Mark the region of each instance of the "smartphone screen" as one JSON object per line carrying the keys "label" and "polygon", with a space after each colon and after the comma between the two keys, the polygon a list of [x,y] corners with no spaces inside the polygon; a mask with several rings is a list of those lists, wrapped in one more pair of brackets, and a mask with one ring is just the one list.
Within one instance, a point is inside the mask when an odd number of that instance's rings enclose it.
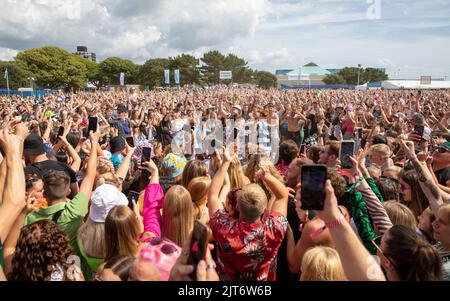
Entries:
{"label": "smartphone screen", "polygon": [[239,132],[240,131],[236,128],[234,128],[234,133],[233,137],[235,137],[232,139],[237,139]]}
{"label": "smartphone screen", "polygon": [[423,138],[424,130],[424,126],[422,125],[416,125],[414,129],[414,131],[419,137],[420,135],[421,140]]}
{"label": "smartphone screen", "polygon": [[132,137],[126,137],[126,141],[129,146],[131,147],[135,147],[134,142],[134,138]]}
{"label": "smartphone screen", "polygon": [[326,165],[303,165],[301,168],[301,200],[302,206],[300,207],[304,210],[323,210],[324,205],[325,195],[324,187],[327,175],[327,169]]}
{"label": "smartphone screen", "polygon": [[58,132],[58,137],[57,135],[58,138],[62,136],[64,133],[65,128],[62,126],[60,126]]}
{"label": "smartphone screen", "polygon": [[363,128],[358,128],[358,136],[361,140],[363,133]]}
{"label": "smartphone screen", "polygon": [[208,246],[209,237],[208,236],[208,231],[207,227],[200,222],[199,221],[195,221],[191,239],[190,249],[188,261],[188,264],[194,266],[194,272],[190,274],[191,280],[196,280],[196,269],[199,262],[203,259],[205,259]]}
{"label": "smartphone screen", "polygon": [[350,140],[345,140],[341,142],[340,151],[341,170],[342,169],[351,169],[352,167],[352,163],[349,157],[354,155],[354,152],[355,142]]}
{"label": "smartphone screen", "polygon": [[97,117],[89,117],[88,132],[88,136],[91,131],[93,132],[96,132],[97,130],[98,121]]}
{"label": "smartphone screen", "polygon": [[301,144],[299,153],[302,154],[305,152],[305,144]]}
{"label": "smartphone screen", "polygon": [[148,147],[144,147],[142,150],[141,164],[145,162],[149,162],[151,158],[152,150],[152,148]]}

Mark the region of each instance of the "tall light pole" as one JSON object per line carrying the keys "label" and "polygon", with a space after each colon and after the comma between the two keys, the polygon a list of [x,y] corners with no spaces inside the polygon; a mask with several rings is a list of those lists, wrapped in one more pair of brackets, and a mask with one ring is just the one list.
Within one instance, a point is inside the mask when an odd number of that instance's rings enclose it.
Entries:
{"label": "tall light pole", "polygon": [[358,64],[358,76],[357,85],[361,84],[360,83],[360,72],[361,64]]}
{"label": "tall light pole", "polygon": [[30,82],[30,86],[33,90],[33,83],[35,79],[34,77],[29,77],[27,78]]}
{"label": "tall light pole", "polygon": [[397,72],[397,79],[400,79],[400,69],[398,69]]}

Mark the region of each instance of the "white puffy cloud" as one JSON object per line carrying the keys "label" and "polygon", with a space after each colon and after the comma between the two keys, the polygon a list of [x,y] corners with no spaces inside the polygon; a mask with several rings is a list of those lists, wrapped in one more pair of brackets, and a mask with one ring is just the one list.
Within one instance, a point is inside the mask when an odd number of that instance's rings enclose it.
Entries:
{"label": "white puffy cloud", "polygon": [[292,68],[302,63],[315,62],[324,67],[356,66],[360,62],[363,66],[386,67],[393,77],[398,68],[402,69],[402,77],[416,77],[424,73],[434,76],[444,76],[450,69],[450,58],[447,53],[450,46],[450,3],[446,0],[413,1],[407,0],[381,0],[380,20],[369,20],[367,12],[371,4],[363,0],[152,0],[2,0],[0,10],[0,60],[12,59],[19,50],[46,45],[57,45],[71,51],[78,45],[85,45],[101,59],[111,56],[126,57],[140,64],[152,57],[169,57],[185,52],[198,57],[207,51],[216,49],[225,53],[233,53],[246,59],[252,68],[273,71],[278,68]]}

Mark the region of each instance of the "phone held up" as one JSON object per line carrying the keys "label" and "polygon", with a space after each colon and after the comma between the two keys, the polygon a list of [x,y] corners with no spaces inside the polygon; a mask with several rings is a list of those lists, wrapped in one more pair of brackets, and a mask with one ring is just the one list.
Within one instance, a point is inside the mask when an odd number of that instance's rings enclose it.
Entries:
{"label": "phone held up", "polygon": [[355,142],[352,140],[343,140],[342,142],[341,140],[340,151],[340,156],[339,156],[341,163],[341,169],[352,169],[352,163],[350,159],[350,156],[354,156],[355,146]]}
{"label": "phone held up", "polygon": [[129,191],[127,198],[129,203],[128,202],[128,207],[131,209],[133,209],[133,201],[136,202],[138,201],[139,197],[139,192],[133,191]]}
{"label": "phone held up", "polygon": [[194,271],[189,275],[192,280],[196,280],[196,276],[197,266],[200,261],[206,259],[207,250],[209,241],[211,241],[212,235],[211,230],[205,225],[198,221],[195,221],[191,239],[189,255],[188,260],[188,264],[194,266]]}
{"label": "phone held up", "polygon": [[151,160],[152,148],[150,147],[143,147],[142,152],[141,160],[141,164],[146,163],[144,162],[149,162]]}
{"label": "phone held up", "polygon": [[303,165],[301,168],[301,181],[302,185],[301,190],[301,209],[306,210],[323,210],[324,206],[325,196],[325,184],[327,177],[327,169],[326,165],[317,164],[315,165]]}
{"label": "phone held up", "polygon": [[85,136],[85,138],[89,138],[90,131],[95,132],[97,131],[98,123],[98,118],[96,117],[89,117],[88,127],[87,131],[83,131],[83,133]]}
{"label": "phone held up", "polygon": [[127,143],[130,147],[135,147],[134,140],[134,138],[130,136],[125,138]]}

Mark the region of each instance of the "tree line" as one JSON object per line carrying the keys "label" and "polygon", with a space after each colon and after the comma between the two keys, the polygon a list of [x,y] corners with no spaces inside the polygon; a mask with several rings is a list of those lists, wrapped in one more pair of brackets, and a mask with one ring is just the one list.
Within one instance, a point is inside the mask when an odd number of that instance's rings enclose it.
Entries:
{"label": "tree line", "polygon": [[[211,85],[219,83],[219,74],[220,70],[228,70],[233,72],[233,83],[243,84],[247,83],[256,85],[263,88],[277,87],[277,79],[275,75],[264,71],[252,70],[244,59],[232,54],[225,55],[217,51],[211,51],[204,54],[202,58],[198,59],[191,55],[185,54],[167,58],[153,58],[148,60],[142,65],[136,64],[130,60],[117,57],[110,57],[98,63],[93,62],[57,47],[51,46],[29,49],[18,53],[13,61],[0,61],[0,73],[8,69],[10,88],[30,87],[29,77],[33,77],[35,86],[42,88],[66,88],[83,89],[89,83],[98,88],[105,87],[109,85],[119,85],[120,81],[119,76],[121,72],[125,73],[125,84],[138,84],[152,88],[164,86],[164,69],[171,69],[171,80],[173,84],[173,70],[180,69],[180,85],[194,84],[199,85]],[[6,88],[6,79],[1,75],[0,80],[0,88]],[[229,84],[231,80],[225,80],[220,83]]]}
{"label": "tree line", "polygon": [[387,80],[388,76],[383,72],[375,68],[370,68],[360,69],[356,67],[345,67],[335,74],[328,74],[323,80],[324,83],[328,85],[346,84],[351,85],[358,85],[358,71],[359,73],[359,84],[364,84],[364,83],[380,81]]}

